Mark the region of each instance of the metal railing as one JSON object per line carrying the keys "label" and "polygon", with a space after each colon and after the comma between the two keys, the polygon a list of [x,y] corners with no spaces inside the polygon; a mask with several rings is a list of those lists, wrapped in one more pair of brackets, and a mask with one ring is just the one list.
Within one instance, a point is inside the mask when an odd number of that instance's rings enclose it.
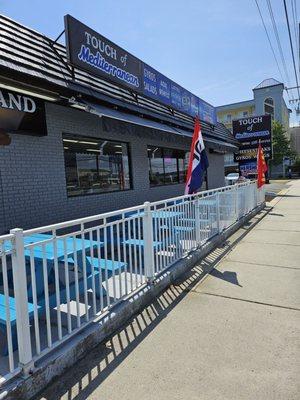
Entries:
{"label": "metal railing", "polygon": [[37,359],[49,352],[100,316],[125,297],[144,285],[155,280],[157,276],[177,261],[230,226],[264,201],[264,192],[257,189],[255,181],[174,198],[98,215],[29,230],[15,229],[8,235],[0,236],[0,291],[1,305],[0,324],[2,340],[0,360],[0,373],[3,377],[1,365],[6,363],[10,376],[22,371],[26,373]]}

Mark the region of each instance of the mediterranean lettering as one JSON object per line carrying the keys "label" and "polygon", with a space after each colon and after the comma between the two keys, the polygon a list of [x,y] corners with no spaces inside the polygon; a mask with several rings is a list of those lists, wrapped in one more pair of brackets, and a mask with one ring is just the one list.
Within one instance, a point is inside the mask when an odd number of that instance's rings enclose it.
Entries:
{"label": "mediterranean lettering", "polygon": [[235,139],[242,139],[247,138],[258,137],[269,136],[270,134],[270,133],[267,129],[266,131],[248,132],[237,133],[235,137],[237,138]]}
{"label": "mediterranean lettering", "polygon": [[102,71],[111,76],[117,78],[126,83],[139,88],[140,86],[139,78],[136,76],[116,66],[111,64],[101,55],[99,51],[95,54],[92,53],[89,48],[82,44],[78,57],[79,60]]}

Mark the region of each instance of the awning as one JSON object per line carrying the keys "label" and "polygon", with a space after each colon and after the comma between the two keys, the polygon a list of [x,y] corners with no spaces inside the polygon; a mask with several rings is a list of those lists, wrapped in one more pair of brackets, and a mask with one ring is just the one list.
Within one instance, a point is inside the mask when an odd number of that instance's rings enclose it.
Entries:
{"label": "awning", "polygon": [[[105,117],[128,123],[134,124],[148,128],[150,128],[177,135],[191,138],[194,132],[185,130],[180,128],[174,127],[148,119],[144,118],[118,110],[110,108],[84,100],[80,100],[80,104],[85,107],[86,111],[97,115],[101,117]],[[234,152],[238,150],[236,146],[228,142],[225,142],[217,139],[213,139],[209,138],[204,135],[204,141],[207,146],[215,150]]]}
{"label": "awning", "polygon": [[[225,151],[230,152],[234,152],[238,151],[238,147],[231,143],[216,139],[213,139],[204,135],[203,136],[204,141],[206,145],[207,146],[215,150]],[[174,128],[175,131],[176,129],[177,134],[179,134],[192,137],[192,132],[189,132],[180,128]]]}
{"label": "awning", "polygon": [[174,128],[165,124],[154,121],[131,114],[126,113],[118,110],[112,109],[98,104],[92,103],[84,100],[80,100],[88,107],[87,111],[98,115],[101,117],[103,116],[121,121],[138,125],[171,133],[183,136],[191,137],[192,133],[185,131],[180,132]]}

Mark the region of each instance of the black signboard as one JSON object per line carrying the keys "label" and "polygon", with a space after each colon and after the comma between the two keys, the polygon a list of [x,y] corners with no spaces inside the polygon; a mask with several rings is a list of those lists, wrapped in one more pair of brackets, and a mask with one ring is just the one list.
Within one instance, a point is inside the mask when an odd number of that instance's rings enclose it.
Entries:
{"label": "black signboard", "polygon": [[67,52],[70,63],[94,74],[103,77],[119,84],[124,85],[138,92],[142,92],[141,73],[141,67],[140,60],[130,54],[126,51],[95,31],[80,22],[70,15],[65,15],[65,28],[67,41]]}
{"label": "black signboard", "polygon": [[65,15],[65,23],[66,41],[68,60],[73,65],[117,84],[129,88],[138,93],[142,94],[163,104],[178,110],[192,116],[198,115],[200,119],[211,124],[216,124],[217,121],[215,108],[211,105],[180,86],[168,78],[95,31],[80,22],[70,15]]}
{"label": "black signboard", "polygon": [[4,132],[9,132],[39,136],[43,136],[47,135],[45,112],[45,105],[43,100],[34,97],[26,95],[9,90],[4,89],[0,89],[0,130]]}
{"label": "black signboard", "polygon": [[263,115],[261,116],[256,116],[244,118],[232,121],[233,133],[234,137],[240,142],[239,152],[235,156],[235,161],[239,163],[242,174],[245,175],[256,172],[256,164],[258,144],[261,143],[264,153],[265,159],[268,160],[272,158],[272,147],[271,124],[271,115]]}

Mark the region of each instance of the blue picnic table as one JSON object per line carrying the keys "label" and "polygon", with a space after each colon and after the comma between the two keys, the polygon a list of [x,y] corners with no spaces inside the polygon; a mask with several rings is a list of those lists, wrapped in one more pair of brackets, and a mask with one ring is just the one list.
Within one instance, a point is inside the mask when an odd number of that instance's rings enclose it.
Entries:
{"label": "blue picnic table", "polygon": [[[156,211],[151,211],[151,213],[152,217],[156,219],[165,218],[170,218],[179,217],[184,215],[184,212],[179,211],[175,211],[155,210]],[[143,212],[135,212],[130,215],[130,217],[134,216],[138,216],[143,217],[145,213]]]}
{"label": "blue picnic table", "polygon": [[[162,220],[163,224],[166,220],[174,218],[181,217],[184,215],[184,212],[178,211],[158,210],[156,210],[151,212],[152,218],[156,220]],[[139,249],[138,248],[144,249],[145,243],[143,239],[129,238],[125,238],[122,243],[123,243],[127,246],[128,246]],[[152,246],[155,251],[159,250],[163,247],[163,242],[159,241],[153,240]],[[137,213],[133,213],[129,216],[139,216],[143,217],[144,216],[144,212],[135,212]],[[159,229],[161,228],[165,228],[165,226],[163,225],[156,226],[156,222],[153,226]]]}
{"label": "blue picnic table", "polygon": [[[7,332],[8,315],[9,319],[11,331],[12,346],[14,351],[17,347],[17,343],[16,312],[16,302],[14,298],[9,296],[6,300],[6,295],[0,294],[0,332],[1,330],[5,336]],[[34,309],[34,305],[28,302],[28,310],[29,318],[33,317]],[[3,347],[1,352],[3,356],[8,354],[8,342]],[[6,306],[8,300],[9,314]]]}
{"label": "blue picnic table", "polygon": [[[24,251],[25,258],[27,262],[27,276],[31,276],[30,271],[29,262],[31,257],[33,257],[34,261],[37,301],[42,311],[45,305],[44,292],[44,274],[43,263],[46,262],[47,273],[48,277],[48,284],[51,284],[54,280],[54,262],[56,258],[59,263],[63,263],[66,257],[68,264],[70,256],[75,257],[76,252],[79,270],[82,271],[83,267],[83,252],[92,248],[93,247],[104,247],[104,242],[91,241],[83,238],[64,238],[56,237],[56,252],[54,249],[54,245],[53,236],[49,234],[39,233],[23,237],[25,246]],[[88,263],[87,264],[86,272],[88,289],[92,287],[93,276],[91,274],[91,269]],[[28,301],[33,302],[33,288],[31,282],[28,286]],[[56,306],[56,296],[54,292],[53,295],[49,295],[49,305],[52,307]],[[66,300],[66,288],[60,290],[61,303]],[[70,295],[75,294],[75,284],[69,286]],[[83,282],[79,282],[79,289],[83,291]],[[5,247],[6,250],[10,250],[12,244],[7,244]],[[12,281],[12,277],[8,277],[10,282]],[[97,270],[94,275],[100,273]],[[32,247],[28,245],[36,244]]]}
{"label": "blue picnic table", "polygon": [[[49,234],[38,233],[33,235],[24,236],[24,253],[26,261],[27,276],[31,275],[29,260],[33,257],[34,261],[35,277],[36,285],[37,307],[39,312],[44,312],[45,308],[44,277],[44,263],[46,263],[48,285],[54,282],[54,262],[56,258],[59,263],[67,262],[69,268],[75,265],[75,257],[77,261],[78,270],[83,274],[83,254],[92,248],[102,248],[105,242],[69,237],[65,238],[56,236],[56,250],[54,250],[54,245],[53,236]],[[106,295],[106,291],[104,287],[100,287],[100,280],[96,279],[103,270],[107,271],[109,277],[111,273],[126,266],[125,262],[106,260],[96,257],[91,257],[85,254],[86,278],[86,286],[87,290],[92,288],[94,283],[97,297]],[[13,297],[9,297],[10,316],[13,350],[17,348],[15,300]],[[6,311],[5,296],[0,293],[0,329],[6,333],[7,318]],[[34,309],[33,300],[33,287],[31,281],[28,287],[28,306],[29,318],[32,318]],[[60,282],[60,290],[59,295],[61,304],[66,301],[67,287]],[[76,298],[75,282],[71,282],[68,287],[70,301]],[[49,293],[49,307],[56,307],[56,291]],[[78,286],[79,294],[85,290],[84,275],[78,281]],[[8,273],[8,281],[10,285],[13,281],[11,269]],[[11,243],[5,243],[5,250],[11,250]],[[7,347],[3,350],[7,355]],[[36,244],[32,246],[29,245]]]}

